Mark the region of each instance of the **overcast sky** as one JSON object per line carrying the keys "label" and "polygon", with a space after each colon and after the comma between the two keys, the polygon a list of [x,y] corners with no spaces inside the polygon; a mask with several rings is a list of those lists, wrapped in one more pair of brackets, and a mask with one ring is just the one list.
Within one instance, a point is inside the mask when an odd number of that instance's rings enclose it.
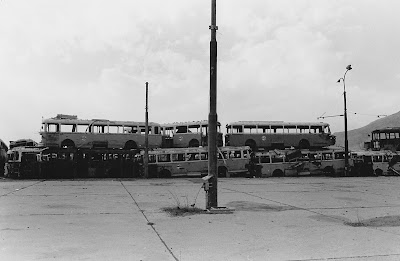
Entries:
{"label": "overcast sky", "polygon": [[[54,117],[58,113],[77,115],[81,119],[103,118],[114,120],[145,121],[145,81],[149,82],[149,121],[162,123],[208,119],[209,107],[209,56],[211,0],[111,0],[45,0],[0,0],[0,83],[2,109],[0,129],[0,138],[6,142],[27,137],[38,141],[42,118]],[[295,0],[253,0],[247,1],[217,0],[218,82],[218,119],[224,125],[233,121],[248,120],[319,121],[329,122],[333,132],[344,130],[343,117],[316,119],[322,115],[329,116],[343,113],[343,84],[336,81],[345,73],[348,63],[354,68],[346,74],[346,83],[349,130],[361,127],[376,119],[378,114],[392,114],[400,110],[400,79],[400,0],[375,1],[365,0],[315,0],[311,1]]]}

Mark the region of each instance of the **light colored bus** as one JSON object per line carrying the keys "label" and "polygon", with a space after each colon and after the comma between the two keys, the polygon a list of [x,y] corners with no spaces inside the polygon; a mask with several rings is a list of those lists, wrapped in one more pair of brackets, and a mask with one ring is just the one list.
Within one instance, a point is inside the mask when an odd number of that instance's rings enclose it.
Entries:
{"label": "light colored bus", "polygon": [[[74,115],[62,115],[60,114],[53,118],[42,120],[42,128],[40,133],[42,137],[42,145],[47,147],[66,148],[99,148],[122,149],[132,149],[143,148],[145,145],[145,122],[119,121],[111,121],[103,119],[99,119],[85,120],[79,119]],[[157,148],[162,146],[163,139],[160,130],[160,125],[156,123],[148,123],[149,131],[148,136],[149,148]]]}
{"label": "light colored bus", "polygon": [[344,151],[326,150],[317,151],[301,150],[273,150],[265,152],[256,152],[253,161],[255,163],[261,177],[273,177],[292,176],[315,175],[341,175],[344,171]]}
{"label": "light colored bus", "polygon": [[[165,178],[184,176],[206,176],[208,173],[208,151],[206,147],[200,147],[198,148],[180,148],[158,149],[149,151],[149,176],[154,177],[167,177]],[[247,168],[250,161],[250,148],[246,146],[247,147],[222,147],[218,149],[218,176],[223,177],[229,177],[232,175],[242,175],[248,172]],[[144,154],[142,151],[142,157]]]}
{"label": "light colored bus", "polygon": [[294,122],[272,121],[238,121],[226,125],[225,146],[250,146],[254,152],[260,148],[267,149],[275,149],[294,148],[305,149],[326,147],[335,144],[335,136],[331,135],[329,124],[320,122],[313,123],[309,122]]}
{"label": "light colored bus", "polygon": [[[178,148],[194,147],[207,146],[208,140],[208,123],[207,119],[202,121],[180,122],[161,124],[162,135],[166,138],[166,142],[165,147]],[[217,143],[218,147],[223,145],[223,135],[221,132],[221,125],[218,121],[217,126]]]}

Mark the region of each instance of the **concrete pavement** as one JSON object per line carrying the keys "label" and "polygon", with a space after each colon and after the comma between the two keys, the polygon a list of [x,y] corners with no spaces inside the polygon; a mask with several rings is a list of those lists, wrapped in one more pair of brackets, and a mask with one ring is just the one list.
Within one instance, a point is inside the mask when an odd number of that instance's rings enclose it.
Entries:
{"label": "concrete pavement", "polygon": [[[108,179],[102,180],[0,180],[0,260],[7,260],[400,260],[400,177],[331,178],[325,177],[304,177],[300,178],[279,178],[255,179],[237,178],[219,179],[218,201],[220,206],[226,206],[236,210],[231,214],[199,214],[174,217],[162,210],[166,207],[187,206],[205,207],[205,197],[200,178],[181,179],[117,180]],[[361,226],[349,226],[351,222],[357,222]],[[378,219],[390,216],[390,220]]]}

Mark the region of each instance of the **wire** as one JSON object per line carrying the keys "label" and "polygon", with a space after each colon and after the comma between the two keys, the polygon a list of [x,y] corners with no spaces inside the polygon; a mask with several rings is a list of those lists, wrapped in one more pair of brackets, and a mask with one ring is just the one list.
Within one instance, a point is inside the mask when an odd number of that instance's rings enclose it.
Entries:
{"label": "wire", "polygon": [[[348,114],[360,115],[369,116],[373,116],[379,118],[388,116],[389,115],[379,114],[381,115],[365,114],[353,112],[348,112]],[[325,111],[320,117],[317,117],[317,119],[322,119],[334,117],[340,117],[344,116],[344,114],[334,115],[323,116],[325,115]]]}

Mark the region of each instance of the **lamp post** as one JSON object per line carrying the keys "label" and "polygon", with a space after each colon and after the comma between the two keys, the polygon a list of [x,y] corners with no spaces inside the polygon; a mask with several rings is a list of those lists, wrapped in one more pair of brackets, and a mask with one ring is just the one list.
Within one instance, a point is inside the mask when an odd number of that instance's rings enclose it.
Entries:
{"label": "lamp post", "polygon": [[344,76],[337,81],[338,83],[342,81],[343,82],[344,90],[343,97],[344,95],[344,115],[345,133],[345,176],[348,176],[349,157],[348,140],[347,121],[347,113],[346,98],[345,79],[347,72],[352,69],[351,65],[348,65],[344,74]]}
{"label": "lamp post", "polygon": [[217,169],[217,160],[218,162],[217,153],[217,50],[216,31],[218,28],[216,25],[216,0],[211,0],[211,25],[208,27],[211,31],[210,52],[210,97],[208,122],[209,126],[208,137],[208,176],[211,177],[209,181],[210,187],[208,193],[206,205],[206,209],[214,208],[218,208],[217,191],[218,191],[217,186],[218,182]]}

